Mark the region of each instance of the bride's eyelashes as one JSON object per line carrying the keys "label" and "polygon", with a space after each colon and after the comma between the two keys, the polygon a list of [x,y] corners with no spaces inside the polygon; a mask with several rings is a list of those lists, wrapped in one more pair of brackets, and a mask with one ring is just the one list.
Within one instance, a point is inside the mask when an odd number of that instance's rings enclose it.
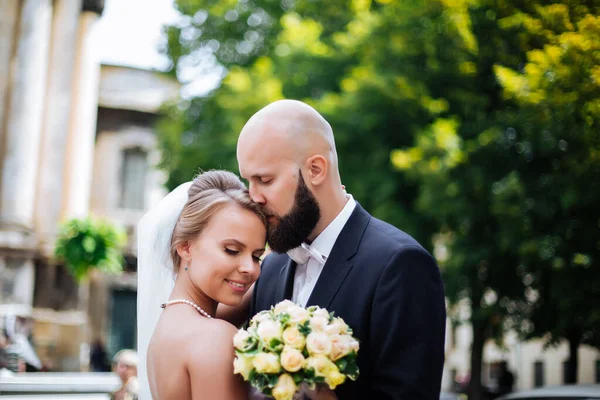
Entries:
{"label": "bride's eyelashes", "polygon": [[230,249],[226,247],[224,249],[227,254],[233,256],[235,256],[239,254],[239,251],[237,250]]}
{"label": "bride's eyelashes", "polygon": [[[240,252],[237,250],[230,249],[226,247],[225,246],[224,250],[228,255],[233,256],[237,256]],[[255,262],[259,263],[261,262],[261,258],[262,257],[253,255],[253,258]]]}

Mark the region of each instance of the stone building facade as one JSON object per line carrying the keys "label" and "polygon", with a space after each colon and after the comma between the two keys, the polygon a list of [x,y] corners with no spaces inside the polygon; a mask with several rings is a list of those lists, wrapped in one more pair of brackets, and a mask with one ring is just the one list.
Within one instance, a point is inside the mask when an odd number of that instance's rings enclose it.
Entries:
{"label": "stone building facade", "polygon": [[[142,214],[164,194],[164,178],[154,166],[159,158],[153,128],[157,112],[163,102],[177,93],[178,85],[160,73],[124,67],[100,65],[97,55],[95,26],[103,10],[103,0],[1,0],[0,5],[0,321],[8,313],[32,322],[32,342],[45,365],[52,370],[75,371],[86,367],[88,343],[99,338],[107,345],[109,354],[123,347],[135,345],[135,296],[136,278],[135,227]],[[58,225],[65,219],[89,215],[101,217],[125,226],[130,240],[126,250],[127,270],[120,278],[94,273],[87,282],[77,285],[63,266],[56,263],[52,256]]]}

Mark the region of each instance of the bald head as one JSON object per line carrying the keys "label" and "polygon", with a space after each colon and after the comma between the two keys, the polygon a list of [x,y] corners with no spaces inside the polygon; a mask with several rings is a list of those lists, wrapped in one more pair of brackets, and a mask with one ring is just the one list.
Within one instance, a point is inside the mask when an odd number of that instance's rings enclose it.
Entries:
{"label": "bald head", "polygon": [[237,157],[241,176],[248,180],[250,195],[254,201],[266,207],[278,222],[273,225],[269,241],[276,251],[285,251],[299,245],[305,239],[313,240],[341,211],[348,200],[341,184],[333,133],[330,125],[316,110],[304,103],[292,100],[282,100],[273,103],[260,110],[247,122],[239,136],[237,148]]}
{"label": "bald head", "polygon": [[263,146],[273,147],[281,155],[299,162],[315,154],[319,154],[327,158],[333,168],[337,168],[337,158],[333,133],[330,125],[315,109],[302,102],[294,100],[279,100],[268,105],[253,115],[243,128],[238,141],[238,159],[239,157],[240,146],[246,146],[259,143]]}

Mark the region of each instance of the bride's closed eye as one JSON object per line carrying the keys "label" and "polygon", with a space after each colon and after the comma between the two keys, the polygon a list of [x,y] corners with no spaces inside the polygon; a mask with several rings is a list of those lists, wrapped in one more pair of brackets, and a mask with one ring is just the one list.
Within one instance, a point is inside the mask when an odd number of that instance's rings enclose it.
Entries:
{"label": "bride's closed eye", "polygon": [[224,250],[228,255],[234,256],[239,254],[239,251],[237,250],[235,250],[225,247]]}
{"label": "bride's closed eye", "polygon": [[[226,247],[225,246],[224,250],[227,254],[233,256],[237,256],[240,252],[237,250],[230,249]],[[253,255],[253,258],[255,262],[259,263],[262,261],[260,256]]]}

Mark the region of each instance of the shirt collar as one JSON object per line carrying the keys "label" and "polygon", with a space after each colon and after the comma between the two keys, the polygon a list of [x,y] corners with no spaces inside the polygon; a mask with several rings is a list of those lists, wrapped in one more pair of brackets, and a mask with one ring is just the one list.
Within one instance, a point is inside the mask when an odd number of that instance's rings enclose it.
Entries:
{"label": "shirt collar", "polygon": [[346,194],[347,201],[344,207],[336,217],[315,239],[311,244],[310,247],[316,250],[324,256],[328,258],[331,251],[341,231],[349,219],[356,205],[356,203],[351,194]]}

